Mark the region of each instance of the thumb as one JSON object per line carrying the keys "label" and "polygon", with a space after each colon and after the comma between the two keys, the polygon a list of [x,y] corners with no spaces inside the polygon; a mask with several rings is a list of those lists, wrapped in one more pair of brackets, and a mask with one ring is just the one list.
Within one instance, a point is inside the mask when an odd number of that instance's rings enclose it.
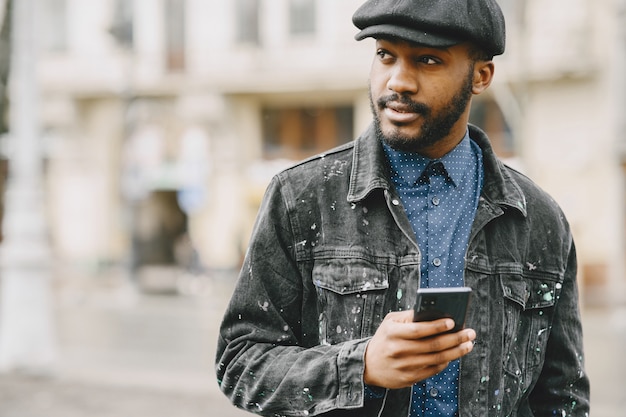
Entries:
{"label": "thumb", "polygon": [[388,320],[396,322],[407,323],[413,322],[414,315],[414,311],[412,310],[407,310],[405,311],[397,311],[388,313],[386,317],[385,316],[385,320]]}

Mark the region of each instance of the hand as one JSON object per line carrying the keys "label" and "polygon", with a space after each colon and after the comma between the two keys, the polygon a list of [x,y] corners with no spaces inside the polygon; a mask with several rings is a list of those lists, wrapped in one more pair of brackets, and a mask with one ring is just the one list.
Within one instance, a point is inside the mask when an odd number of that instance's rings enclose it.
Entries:
{"label": "hand", "polygon": [[365,354],[365,361],[364,382],[369,385],[393,389],[410,386],[417,382],[430,377],[444,370],[450,362],[459,358],[471,352],[476,334],[473,329],[464,329],[455,333],[445,333],[455,325],[452,319],[441,319],[429,322],[413,322],[413,310],[398,312],[392,312],[387,315],[368,344]]}

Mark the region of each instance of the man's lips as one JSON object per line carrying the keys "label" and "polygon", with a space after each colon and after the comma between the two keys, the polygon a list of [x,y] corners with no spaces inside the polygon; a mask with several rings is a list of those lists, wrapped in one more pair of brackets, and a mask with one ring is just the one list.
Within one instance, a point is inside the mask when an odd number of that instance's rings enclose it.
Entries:
{"label": "man's lips", "polygon": [[383,109],[385,115],[391,122],[396,123],[409,123],[414,121],[418,119],[421,113],[416,112],[409,106],[404,105],[395,103],[387,103]]}

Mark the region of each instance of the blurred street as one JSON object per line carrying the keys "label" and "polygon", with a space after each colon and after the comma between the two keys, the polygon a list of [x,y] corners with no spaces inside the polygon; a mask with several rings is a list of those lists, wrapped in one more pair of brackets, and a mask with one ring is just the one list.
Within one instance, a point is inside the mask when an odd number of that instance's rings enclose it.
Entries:
{"label": "blurred street", "polygon": [[58,352],[58,366],[52,376],[18,374],[0,375],[0,417],[118,417],[203,416],[238,417],[249,415],[232,407],[218,389],[213,367],[217,331],[224,308],[232,291],[233,276],[227,275],[210,280],[206,278],[187,278],[183,292],[194,292],[188,295],[176,294],[175,282],[161,277],[151,282],[141,282],[150,292],[141,292],[121,273],[111,273],[92,277],[66,276],[55,281],[55,317]]}
{"label": "blurred street", "polygon": [[[153,292],[140,292],[121,274],[111,273],[88,278],[68,275],[54,283],[56,333],[58,337],[58,364],[56,372],[49,376],[14,374],[0,376],[0,417],[125,417],[196,416],[243,417],[247,414],[232,407],[217,389],[213,369],[216,335],[221,316],[233,288],[234,276],[227,274],[219,277],[188,279],[180,284],[184,295],[174,293],[164,282],[142,284]],[[588,370],[592,380],[592,417],[623,417],[626,406],[624,391],[624,373],[626,366],[623,347],[626,343],[626,307],[614,309],[588,309],[584,311],[584,319]]]}

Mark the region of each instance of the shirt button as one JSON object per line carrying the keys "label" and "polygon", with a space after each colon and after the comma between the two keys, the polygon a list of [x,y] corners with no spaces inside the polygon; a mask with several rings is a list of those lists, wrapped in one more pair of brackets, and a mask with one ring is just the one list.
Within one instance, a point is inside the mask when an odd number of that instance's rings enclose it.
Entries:
{"label": "shirt button", "polygon": [[436,206],[438,206],[440,204],[440,200],[439,197],[433,197],[432,200],[432,204]]}
{"label": "shirt button", "polygon": [[432,263],[433,263],[433,265],[437,267],[441,266],[441,262],[442,263],[440,259],[439,258],[435,258]]}
{"label": "shirt button", "polygon": [[438,395],[439,394],[438,389],[434,388],[431,388],[429,392],[429,393],[432,398],[436,398]]}

